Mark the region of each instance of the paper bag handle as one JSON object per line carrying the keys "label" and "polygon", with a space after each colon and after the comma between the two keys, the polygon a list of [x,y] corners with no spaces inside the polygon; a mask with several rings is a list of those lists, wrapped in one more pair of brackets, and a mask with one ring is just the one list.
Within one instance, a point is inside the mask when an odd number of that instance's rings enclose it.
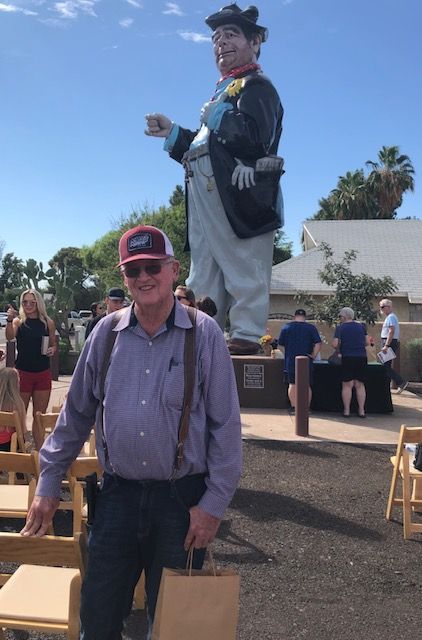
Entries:
{"label": "paper bag handle", "polygon": [[[193,544],[189,547],[186,565],[186,570],[189,571],[189,576],[193,575],[192,574],[193,555],[195,550]],[[208,556],[208,560],[212,570],[214,577],[216,577],[216,569],[214,560],[212,552],[209,545],[206,549],[206,553]]]}

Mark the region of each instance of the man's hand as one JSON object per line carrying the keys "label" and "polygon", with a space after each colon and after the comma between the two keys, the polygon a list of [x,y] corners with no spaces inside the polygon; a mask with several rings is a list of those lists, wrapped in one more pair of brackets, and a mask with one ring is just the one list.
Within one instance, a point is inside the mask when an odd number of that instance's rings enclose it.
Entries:
{"label": "man's hand", "polygon": [[192,507],[189,509],[190,517],[190,524],[188,532],[185,539],[185,546],[186,552],[192,544],[195,549],[202,549],[210,544],[214,539],[217,533],[221,520],[197,507]]}
{"label": "man's hand", "polygon": [[35,496],[27,516],[25,527],[20,531],[21,535],[29,537],[30,536],[40,537],[46,534],[47,530],[52,521],[54,514],[58,507],[59,503],[59,498]]}
{"label": "man's hand", "polygon": [[147,122],[147,127],[145,130],[145,134],[150,136],[157,137],[167,137],[171,130],[172,126],[172,122],[169,118],[162,114],[154,113],[152,114],[146,114],[145,118]]}

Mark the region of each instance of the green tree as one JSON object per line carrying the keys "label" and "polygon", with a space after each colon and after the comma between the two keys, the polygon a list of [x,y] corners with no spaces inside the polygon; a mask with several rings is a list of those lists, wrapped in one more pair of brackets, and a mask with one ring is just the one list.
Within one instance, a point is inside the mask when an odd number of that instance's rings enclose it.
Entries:
{"label": "green tree", "polygon": [[184,205],[184,197],[182,189],[178,184],[170,198],[170,206],[161,206],[155,211],[146,206],[140,210],[134,210],[126,217],[121,217],[116,224],[116,228],[99,238],[93,245],[81,248],[81,254],[85,267],[92,272],[92,279],[103,295],[111,286],[121,286],[121,273],[116,267],[119,260],[118,245],[121,235],[127,230],[139,224],[152,225],[162,229],[168,236],[173,246],[175,254],[181,264],[181,268],[178,283],[183,283],[188,276],[190,264],[190,255],[184,252],[186,233],[186,223]]}
{"label": "green tree", "polygon": [[374,324],[377,318],[377,310],[373,308],[372,304],[375,297],[390,295],[397,290],[397,285],[391,277],[375,278],[364,273],[356,274],[352,272],[351,264],[356,260],[357,254],[356,250],[346,251],[340,261],[334,261],[334,252],[327,243],[322,243],[319,248],[324,254],[324,266],[318,273],[320,281],[332,288],[332,293],[328,295],[322,300],[316,300],[310,295],[305,292],[299,292],[296,297],[300,303],[308,307],[316,320],[333,325],[338,319],[339,310],[343,307],[350,307],[355,311],[355,318],[370,324]]}
{"label": "green tree", "polygon": [[371,171],[367,180],[369,189],[372,197],[376,204],[377,218],[388,219],[396,217],[397,209],[402,205],[403,194],[407,191],[414,191],[414,168],[408,156],[400,154],[399,146],[393,146],[389,147],[383,146],[378,155],[378,162],[367,161],[366,166],[370,167]]}
{"label": "green tree", "polygon": [[23,262],[12,253],[6,253],[1,260],[0,269],[0,275],[1,287],[3,290],[9,290],[23,287],[22,286],[23,266]]}
{"label": "green tree", "polygon": [[285,232],[280,229],[276,233],[274,239],[273,262],[272,264],[275,265],[280,263],[292,257],[292,242],[286,240]]}
{"label": "green tree", "polygon": [[367,161],[365,165],[371,169],[370,173],[366,177],[363,169],[348,171],[345,175],[338,178],[337,186],[332,190],[328,196],[319,200],[319,210],[309,219],[322,220],[377,219],[395,218],[398,208],[402,203],[402,198],[405,191],[414,191],[414,168],[408,156],[400,154],[398,146],[389,147],[383,146],[378,155],[378,162]]}
{"label": "green tree", "polygon": [[367,185],[363,170],[356,170],[352,172],[347,172],[345,176],[340,176],[338,182],[337,186],[330,194],[335,205],[336,215],[337,219],[343,220],[360,219],[366,219],[372,217],[373,207],[369,189]]}

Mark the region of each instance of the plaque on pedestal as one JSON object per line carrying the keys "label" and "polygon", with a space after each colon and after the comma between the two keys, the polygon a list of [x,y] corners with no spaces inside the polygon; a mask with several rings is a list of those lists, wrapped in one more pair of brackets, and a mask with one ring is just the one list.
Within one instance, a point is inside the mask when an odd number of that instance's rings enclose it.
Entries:
{"label": "plaque on pedestal", "polygon": [[232,356],[232,360],[235,372],[240,405],[243,407],[256,408],[287,408],[288,404],[287,389],[284,383],[284,360],[279,358],[275,359],[263,356]]}

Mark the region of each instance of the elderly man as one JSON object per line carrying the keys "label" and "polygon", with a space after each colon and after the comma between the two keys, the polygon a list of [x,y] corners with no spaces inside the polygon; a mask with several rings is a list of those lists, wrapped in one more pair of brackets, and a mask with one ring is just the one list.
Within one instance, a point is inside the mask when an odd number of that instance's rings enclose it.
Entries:
{"label": "elderly man", "polygon": [[164,147],[172,158],[184,164],[186,171],[186,200],[188,224],[188,242],[191,253],[191,268],[187,283],[195,292],[196,297],[209,296],[215,301],[218,311],[216,319],[223,328],[229,311],[230,324],[229,351],[235,355],[249,355],[260,351],[259,339],[265,332],[269,307],[269,289],[272,264],[274,231],[282,224],[283,208],[279,179],[282,172],[282,159],[275,156],[282,130],[283,109],[278,94],[268,78],[263,75],[257,61],[262,43],[267,40],[268,30],[257,24],[258,10],[252,6],[242,11],[236,4],[230,4],[206,19],[206,23],[213,31],[212,40],[215,59],[221,76],[213,97],[201,109],[201,127],[197,132],[184,129],[165,116],[157,113],[147,115],[147,135],[166,138]]}
{"label": "elderly man", "polygon": [[[393,304],[390,299],[382,299],[379,304],[380,311],[385,317],[381,331],[381,336],[382,350],[385,354],[390,346],[395,353],[399,350],[400,342],[400,329],[398,319],[396,315],[392,310]],[[388,360],[384,365],[388,377],[395,382],[398,388],[396,393],[400,394],[406,389],[409,383],[408,381],[404,380],[402,376],[392,368],[392,360]]]}
{"label": "elderly man", "polygon": [[[195,567],[201,567],[206,546],[214,539],[221,520],[234,492],[240,475],[241,461],[240,414],[234,373],[223,335],[217,324],[205,314],[197,312],[195,339],[195,376],[188,431],[181,465],[175,466],[176,450],[180,441],[179,427],[184,395],[185,337],[192,325],[187,308],[176,300],[172,290],[179,273],[179,265],[167,236],[155,227],[139,226],[123,234],[119,244],[120,266],[125,284],[133,300],[132,305],[104,318],[86,343],[77,365],[66,401],[56,427],[40,452],[41,472],[34,500],[22,535],[44,535],[57,507],[61,481],[71,461],[76,458],[95,421],[99,459],[105,471],[102,488],[98,497],[90,540],[87,573],[82,589],[81,614],[81,639],[86,640],[115,640],[121,637],[122,621],[128,612],[132,593],[141,571],[145,570],[149,621],[153,621],[162,567],[185,567],[188,549],[193,545]],[[101,372],[108,366],[103,357],[113,331],[116,335],[102,396]]]}

